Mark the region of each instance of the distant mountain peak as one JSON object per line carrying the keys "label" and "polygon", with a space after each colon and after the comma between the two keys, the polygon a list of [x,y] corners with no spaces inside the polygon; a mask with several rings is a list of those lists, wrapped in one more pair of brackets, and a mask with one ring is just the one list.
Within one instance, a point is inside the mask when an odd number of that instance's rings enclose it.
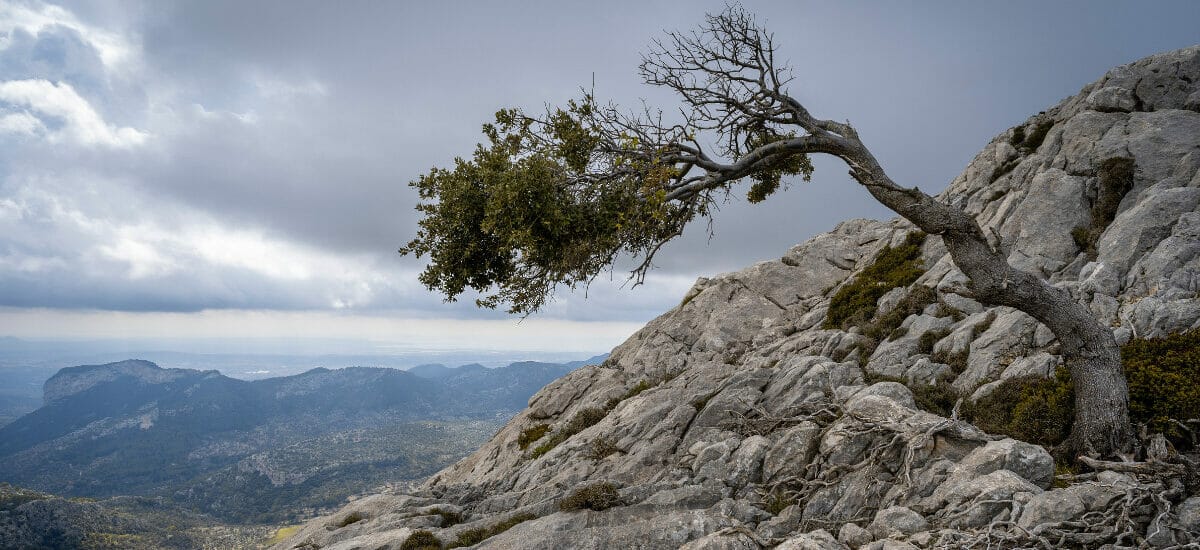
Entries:
{"label": "distant mountain peak", "polygon": [[192,369],[164,369],[152,362],[136,358],[117,362],[99,365],[86,365],[63,368],[46,382],[43,387],[44,402],[48,404],[87,390],[99,384],[111,381],[121,377],[132,377],[149,384],[160,384],[191,375],[208,374]]}

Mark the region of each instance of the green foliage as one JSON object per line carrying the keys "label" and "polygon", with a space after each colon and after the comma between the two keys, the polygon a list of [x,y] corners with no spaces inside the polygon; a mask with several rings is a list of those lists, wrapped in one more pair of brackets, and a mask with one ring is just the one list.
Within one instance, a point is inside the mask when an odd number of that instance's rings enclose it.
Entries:
{"label": "green foliage", "polygon": [[873,384],[881,382],[895,382],[905,385],[912,393],[917,407],[925,411],[946,417],[950,416],[954,406],[960,396],[947,380],[939,380],[934,384],[919,384],[911,383],[904,378],[866,372],[863,380],[868,384]]}
{"label": "green foliage", "polygon": [[960,395],[947,380],[943,379],[934,384],[922,384],[910,386],[916,403],[920,409],[945,417],[949,417]]}
{"label": "green foliage", "polygon": [[608,414],[607,410],[593,407],[581,410],[565,425],[553,433],[547,440],[532,451],[531,458],[538,458],[572,436],[601,421]]}
{"label": "green foliage", "polygon": [[[708,212],[702,203],[670,203],[665,200],[665,185],[678,175],[671,165],[655,160],[656,153],[639,147],[635,139],[611,135],[597,122],[595,101],[588,95],[580,102],[570,102],[566,109],[552,109],[540,120],[512,108],[497,112],[494,123],[483,126],[488,143],[479,145],[471,159],[456,159],[454,169],[436,168],[410,184],[417,189],[422,202],[416,207],[423,215],[417,236],[399,251],[431,259],[419,280],[451,301],[468,289],[489,294],[475,301],[481,307],[493,308],[507,303],[509,313],[531,313],[541,307],[557,284],[573,288],[589,281],[624,252],[635,257],[650,257],[662,243],[676,236],[695,215]],[[627,142],[628,150],[613,146],[614,140]]]}
{"label": "green foliage", "polygon": [[[782,177],[786,175],[800,175],[804,181],[810,181],[813,170],[810,158],[804,154],[783,155],[774,158],[761,169],[751,174],[750,178],[755,182],[748,191],[747,198],[750,203],[758,203],[763,201],[778,190],[781,185]],[[750,133],[747,137],[746,150],[753,150],[764,145],[796,137],[794,133],[780,134],[769,128],[762,128],[758,131]]]}
{"label": "green foliage", "polygon": [[521,450],[526,450],[529,445],[545,436],[550,429],[550,425],[542,423],[525,429],[518,435],[518,445]]}
{"label": "green foliage", "polygon": [[789,506],[796,503],[795,499],[788,497],[782,490],[776,490],[767,494],[762,505],[763,509],[772,515],[778,515]]}
{"label": "green foliage", "polygon": [[527,513],[521,513],[512,516],[498,523],[488,527],[467,529],[459,533],[456,540],[445,547],[448,549],[472,546],[494,536],[504,532],[518,524],[538,518],[537,516]]}
{"label": "green foliage", "polygon": [[863,325],[863,334],[878,341],[885,338],[894,339],[904,336],[907,331],[900,328],[904,320],[912,315],[921,313],[929,305],[936,302],[936,291],[931,287],[920,285],[914,287],[892,308],[882,315],[877,315],[869,322]]}
{"label": "green foliage", "polygon": [[1200,386],[1196,382],[1200,377],[1200,329],[1156,339],[1134,339],[1122,347],[1122,358],[1130,392],[1130,415],[1133,422],[1147,424],[1151,432],[1161,432],[1179,447],[1189,444],[1181,430],[1170,420],[1183,421],[1200,418]]}
{"label": "green foliage", "polygon": [[1064,480],[1059,478],[1059,476],[1072,476],[1077,474],[1075,468],[1070,464],[1062,462],[1056,461],[1055,466],[1055,476],[1052,485],[1053,489],[1069,487],[1070,483]]}
{"label": "green foliage", "polygon": [[1025,140],[1024,126],[1017,126],[1012,129],[1012,134],[1009,140],[1009,144],[1015,147],[1019,148]]}
{"label": "green foliage", "polygon": [[563,511],[569,511],[585,509],[600,511],[616,506],[620,504],[620,496],[615,486],[607,482],[602,482],[583,486],[559,501],[559,508]]}
{"label": "green foliage", "polygon": [[1021,159],[1020,157],[1015,157],[1004,162],[995,168],[990,178],[990,182],[994,182],[1000,178],[1014,170],[1020,163]]}
{"label": "green foliage", "polygon": [[15,509],[21,505],[31,501],[48,499],[54,497],[52,495],[18,487],[5,482],[0,482],[0,512],[7,512]]}
{"label": "green foliage", "polygon": [[[1200,387],[1192,382],[1200,377],[1200,329],[1156,339],[1134,339],[1122,347],[1122,361],[1129,388],[1130,416],[1133,423],[1147,425],[1151,433],[1162,432],[1178,447],[1186,447],[1191,443],[1172,420],[1183,421],[1200,417]],[[1054,378],[1026,377],[1007,380],[986,397],[972,404],[963,403],[963,417],[984,430],[1047,446],[1053,446],[1063,441],[1069,433],[1074,416],[1074,398],[1069,372],[1060,366]]]}
{"label": "green foliage", "polygon": [[1003,382],[989,394],[973,403],[964,402],[961,412],[963,417],[985,431],[1007,435],[1014,438],[1048,447],[1052,447],[1064,441],[1069,434],[1074,416],[1074,397],[1069,372],[1064,368],[1059,368],[1053,378],[1034,376],[1012,378]]}
{"label": "green foliage", "polygon": [[619,451],[614,438],[609,436],[600,436],[593,440],[589,445],[585,455],[588,458],[594,460],[601,460]]}
{"label": "green foliage", "polygon": [[878,299],[893,288],[907,286],[915,281],[924,271],[921,265],[921,248],[926,234],[919,232],[914,232],[909,234],[904,243],[894,248],[887,246],[878,254],[873,263],[862,271],[851,281],[840,288],[831,300],[824,328],[838,328],[847,329],[852,326],[864,324],[875,315]]}
{"label": "green foliage", "polygon": [[918,340],[918,353],[923,354],[931,354],[937,342],[949,335],[951,331],[948,329],[935,329],[923,333]]}
{"label": "green foliage", "polygon": [[956,353],[944,352],[936,352],[931,355],[931,360],[935,362],[945,364],[950,366],[952,372],[956,375],[960,374],[965,371],[968,365],[969,353],[969,349],[964,349]]}
{"label": "green foliage", "polygon": [[1024,140],[1019,148],[1026,152],[1032,152],[1037,150],[1043,142],[1049,131],[1053,128],[1054,124],[1052,120],[1044,120],[1037,123],[1034,128]]}
{"label": "green foliage", "polygon": [[427,530],[415,530],[410,535],[400,547],[401,550],[442,550],[442,541],[436,537],[433,533]]}
{"label": "green foliage", "polygon": [[622,401],[634,397],[642,392],[655,386],[646,379],[641,380],[626,392],[619,400]]}
{"label": "green foliage", "polygon": [[1098,169],[1099,185],[1097,197],[1091,208],[1089,225],[1072,228],[1071,235],[1076,245],[1083,249],[1091,259],[1095,259],[1097,252],[1095,246],[1101,236],[1114,219],[1121,202],[1125,195],[1132,189],[1135,166],[1134,159],[1126,157],[1112,157],[1103,161]]}

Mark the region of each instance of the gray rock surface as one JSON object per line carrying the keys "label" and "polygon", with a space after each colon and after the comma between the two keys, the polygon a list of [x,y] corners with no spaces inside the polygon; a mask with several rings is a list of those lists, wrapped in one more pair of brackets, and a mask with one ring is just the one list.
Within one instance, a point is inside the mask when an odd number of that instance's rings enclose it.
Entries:
{"label": "gray rock surface", "polygon": [[[1051,490],[1055,463],[1042,447],[983,433],[970,424],[920,410],[910,388],[875,378],[881,375],[925,384],[945,379],[962,396],[1009,377],[1049,375],[1061,361],[1055,337],[1034,319],[1010,308],[990,308],[940,290],[938,303],[904,321],[907,334],[879,345],[862,365],[859,353],[873,348],[863,330],[821,329],[833,292],[868,265],[885,245],[900,243],[913,228],[902,220],[851,220],[790,250],[781,258],[697,281],[678,306],[655,319],[615,349],[605,364],[580,369],[542,389],[493,439],[470,456],[433,476],[412,495],[380,495],[351,503],[334,515],[314,520],[278,548],[326,548],[362,537],[431,525],[421,510],[437,504],[461,506],[466,524],[432,528],[444,541],[524,512],[533,517],[485,540],[479,548],[927,548],[986,547],[985,534],[1005,547],[1041,545],[1025,536],[1114,509],[1122,480],[1110,475]],[[1085,301],[1122,338],[1155,336],[1200,326],[1200,119],[1195,99],[1200,81],[1200,46],[1148,58],[1119,68],[1022,125],[1023,136],[1045,128],[1041,144],[1010,143],[1017,132],[1007,130],[986,146],[939,198],[968,210],[1010,252],[1010,262],[1039,274]],[[1071,237],[1071,229],[1090,222],[1102,162],[1118,155],[1135,159],[1134,180],[1091,258]],[[1167,535],[1151,533],[1152,514],[1129,515],[1133,531],[1181,544],[1200,541],[1197,498],[1175,493],[1177,508],[1163,517]],[[543,423],[558,431],[585,409],[604,410],[603,418],[538,457],[516,445],[521,432]],[[925,274],[916,282],[944,290],[963,280],[939,239],[931,235],[923,247]],[[559,511],[558,501],[581,486],[604,481],[620,488],[621,505],[605,510]],[[600,437],[612,441],[618,452],[598,459],[590,450]],[[917,353],[923,334],[939,335],[929,356]],[[889,292],[878,304],[892,308],[905,292]],[[621,399],[640,380],[653,386],[633,397]],[[355,510],[363,520],[339,526]],[[962,373],[950,368],[966,353]]]}

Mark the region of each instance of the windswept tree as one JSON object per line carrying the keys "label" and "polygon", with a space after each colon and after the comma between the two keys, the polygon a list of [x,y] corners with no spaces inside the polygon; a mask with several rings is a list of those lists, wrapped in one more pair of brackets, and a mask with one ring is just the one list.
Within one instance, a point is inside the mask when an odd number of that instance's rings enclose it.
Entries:
{"label": "windswept tree", "polygon": [[953,291],[988,305],[1013,307],[1038,319],[1056,334],[1073,380],[1076,416],[1066,450],[1110,457],[1130,450],[1134,439],[1128,416],[1128,393],[1115,338],[1081,303],[1036,275],[1012,267],[998,244],[990,242],[972,215],[919,191],[893,182],[850,124],[817,118],[788,92],[791,70],[777,59],[773,37],[741,8],[731,6],[689,33],[670,33],[653,44],[638,68],[646,84],[671,89],[681,101],[680,115],[669,121],[649,108],[630,113],[587,94],[565,106],[531,114],[519,109],[503,109],[483,128],[486,139],[469,159],[456,159],[453,169],[436,169],[412,183],[423,201],[416,207],[424,214],[418,234],[400,253],[431,258],[419,280],[452,300],[470,288],[483,294],[478,305],[526,314],[539,310],[557,287],[586,284],[620,257],[632,257],[637,265],[631,276],[640,283],[657,251],[698,217],[708,217],[736,185],[748,185],[747,196],[751,202],[763,201],[795,177],[811,177],[810,154],[832,155],[846,163],[850,174],[869,194],[928,234],[940,236],[969,283]]}

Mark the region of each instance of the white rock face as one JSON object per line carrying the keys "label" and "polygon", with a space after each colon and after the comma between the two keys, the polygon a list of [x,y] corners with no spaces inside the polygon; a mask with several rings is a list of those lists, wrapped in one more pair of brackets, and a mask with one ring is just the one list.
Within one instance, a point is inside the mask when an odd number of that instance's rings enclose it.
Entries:
{"label": "white rock face", "polygon": [[[822,329],[833,292],[869,264],[885,245],[900,243],[913,228],[895,218],[889,221],[851,220],[788,251],[781,258],[698,281],[679,306],[652,321],[615,350],[603,365],[585,367],[547,386],[490,441],[472,455],[431,477],[415,495],[369,497],[312,523],[276,548],[330,548],[369,536],[397,538],[406,529],[426,528],[448,543],[468,529],[484,529],[521,514],[533,517],[483,541],[478,548],[760,548],[905,548],[986,546],[968,537],[990,526],[1014,538],[1115,505],[1112,476],[1053,490],[1054,461],[1042,447],[985,434],[973,426],[920,410],[920,384],[945,383],[964,396],[1010,377],[1050,375],[1062,361],[1054,335],[1026,314],[939,292],[946,307],[933,306],[903,321],[906,333],[872,348],[861,330]],[[1006,131],[986,146],[939,198],[966,209],[1010,251],[1011,262],[1069,290],[1122,338],[1158,336],[1200,326],[1200,46],[1123,65],[1022,125],[1021,132]],[[1091,224],[1102,162],[1116,156],[1134,159],[1133,184],[1090,257],[1070,235],[1073,228]],[[1200,543],[1200,501],[1176,493],[1177,511],[1161,518],[1154,544]],[[538,456],[516,444],[521,432],[544,423],[559,431],[587,408],[604,410],[603,418]],[[922,249],[926,272],[916,283],[942,289],[964,281],[938,238],[931,235]],[[578,487],[606,482],[620,491],[621,505],[605,510],[560,511],[558,501]],[[432,505],[461,508],[466,523],[447,527],[427,511]],[[895,307],[909,292],[900,289],[878,301],[886,308]],[[599,458],[591,450],[600,439],[614,445],[616,452]],[[628,390],[645,379],[653,387],[622,401]],[[1045,131],[1040,144],[1027,141],[1039,126]],[[1133,527],[1146,537],[1150,515]],[[339,527],[357,509],[365,519]],[[879,382],[881,374],[908,382]]]}

